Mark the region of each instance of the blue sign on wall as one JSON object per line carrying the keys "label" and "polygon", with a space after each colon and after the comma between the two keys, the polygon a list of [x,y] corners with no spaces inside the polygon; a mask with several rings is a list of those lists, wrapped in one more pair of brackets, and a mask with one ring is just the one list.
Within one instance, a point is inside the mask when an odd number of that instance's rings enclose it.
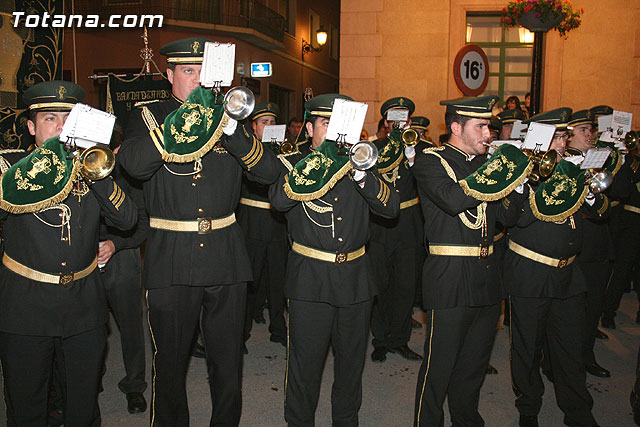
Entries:
{"label": "blue sign on wall", "polygon": [[261,63],[251,63],[251,77],[270,77],[272,74],[272,64],[268,62],[263,62]]}

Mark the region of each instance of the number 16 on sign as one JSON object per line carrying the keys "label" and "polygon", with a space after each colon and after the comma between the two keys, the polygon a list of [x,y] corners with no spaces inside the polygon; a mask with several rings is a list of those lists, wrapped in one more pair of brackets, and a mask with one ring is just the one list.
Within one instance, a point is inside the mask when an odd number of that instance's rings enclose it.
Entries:
{"label": "number 16 on sign", "polygon": [[487,57],[483,50],[477,45],[468,44],[461,49],[456,56],[454,63],[454,76],[457,86],[464,95],[471,96],[478,96],[484,91],[488,83],[489,71],[489,66]]}

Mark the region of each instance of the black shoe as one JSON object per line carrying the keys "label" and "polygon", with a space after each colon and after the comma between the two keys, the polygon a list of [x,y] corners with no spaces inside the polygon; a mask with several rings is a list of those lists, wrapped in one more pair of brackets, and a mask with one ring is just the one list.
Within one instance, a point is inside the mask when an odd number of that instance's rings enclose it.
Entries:
{"label": "black shoe", "polygon": [[408,360],[421,360],[422,356],[410,349],[406,344],[402,346],[389,348],[388,351],[392,353],[398,354],[404,358]]}
{"label": "black shoe", "polygon": [[49,412],[47,422],[47,427],[59,427],[64,425],[64,413],[62,409],[54,409]]}
{"label": "black shoe", "polygon": [[615,322],[613,317],[602,317],[601,322],[602,327],[609,329],[616,329],[616,327]]}
{"label": "black shoe", "polygon": [[371,355],[371,358],[373,362],[384,362],[386,359],[387,348],[385,347],[375,347],[374,350]]}
{"label": "black shoe", "polygon": [[275,343],[279,343],[283,346],[286,347],[287,345],[287,338],[285,337],[283,337],[271,335],[270,337],[270,341]]}
{"label": "black shoe", "polygon": [[597,328],[595,337],[598,339],[607,340],[609,339],[609,336],[605,333],[599,329],[598,330]]}
{"label": "black shoe", "polygon": [[590,374],[599,377],[604,378],[608,378],[611,376],[610,371],[606,369],[601,366],[596,362],[592,362],[594,363],[586,364],[585,367],[586,371]]}
{"label": "black shoe", "polygon": [[205,350],[204,346],[197,342],[193,345],[191,355],[194,357],[201,358],[205,358],[206,356]]}
{"label": "black shoe", "polygon": [[498,373],[497,369],[490,364],[487,367],[486,371],[486,375],[497,375]]}
{"label": "black shoe", "polygon": [[141,413],[145,411],[147,407],[147,403],[143,395],[143,393],[139,392],[131,392],[126,394],[127,404],[127,409],[130,414]]}
{"label": "black shoe", "polygon": [[637,426],[640,426],[640,397],[634,393],[632,390],[630,397],[630,401],[634,416],[634,421]]}
{"label": "black shoe", "polygon": [[519,426],[522,427],[538,427],[538,424],[537,415],[520,415],[519,420]]}
{"label": "black shoe", "polygon": [[253,316],[253,319],[256,324],[265,324],[266,322],[266,320],[263,314],[264,313],[258,313]]}
{"label": "black shoe", "polygon": [[411,321],[411,325],[413,329],[420,329],[422,328],[422,324],[418,321],[412,318]]}

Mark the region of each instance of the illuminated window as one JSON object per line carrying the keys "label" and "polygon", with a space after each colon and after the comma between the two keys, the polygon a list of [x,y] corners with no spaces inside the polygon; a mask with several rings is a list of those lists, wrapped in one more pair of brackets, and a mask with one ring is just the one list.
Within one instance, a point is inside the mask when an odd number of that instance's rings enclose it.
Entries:
{"label": "illuminated window", "polygon": [[483,48],[488,58],[490,74],[487,87],[483,95],[499,95],[502,104],[508,96],[516,95],[523,104],[525,96],[530,90],[533,43],[533,34],[524,28],[512,27],[503,27],[500,21],[500,14],[476,13],[468,13],[466,25],[466,42],[475,44]]}

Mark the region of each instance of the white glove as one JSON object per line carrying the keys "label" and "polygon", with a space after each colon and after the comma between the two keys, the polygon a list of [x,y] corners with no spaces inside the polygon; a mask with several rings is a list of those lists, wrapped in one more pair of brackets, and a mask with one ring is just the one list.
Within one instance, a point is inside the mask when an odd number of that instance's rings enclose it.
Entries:
{"label": "white glove", "polygon": [[523,194],[524,192],[524,186],[528,180],[528,176],[522,183],[515,188],[515,191],[519,194]]}
{"label": "white glove", "polygon": [[406,158],[409,159],[413,158],[416,154],[415,147],[413,146],[408,146],[404,148],[404,153]]}
{"label": "white glove", "polygon": [[589,206],[593,206],[593,205],[595,202],[595,196],[590,190],[585,201]]}
{"label": "white glove", "polygon": [[354,169],[353,176],[354,182],[355,180],[358,184],[359,183],[364,180],[366,176],[366,172],[361,170]]}
{"label": "white glove", "polygon": [[223,127],[223,131],[226,135],[230,136],[234,133],[238,123],[236,120],[229,117],[228,120],[227,124]]}

